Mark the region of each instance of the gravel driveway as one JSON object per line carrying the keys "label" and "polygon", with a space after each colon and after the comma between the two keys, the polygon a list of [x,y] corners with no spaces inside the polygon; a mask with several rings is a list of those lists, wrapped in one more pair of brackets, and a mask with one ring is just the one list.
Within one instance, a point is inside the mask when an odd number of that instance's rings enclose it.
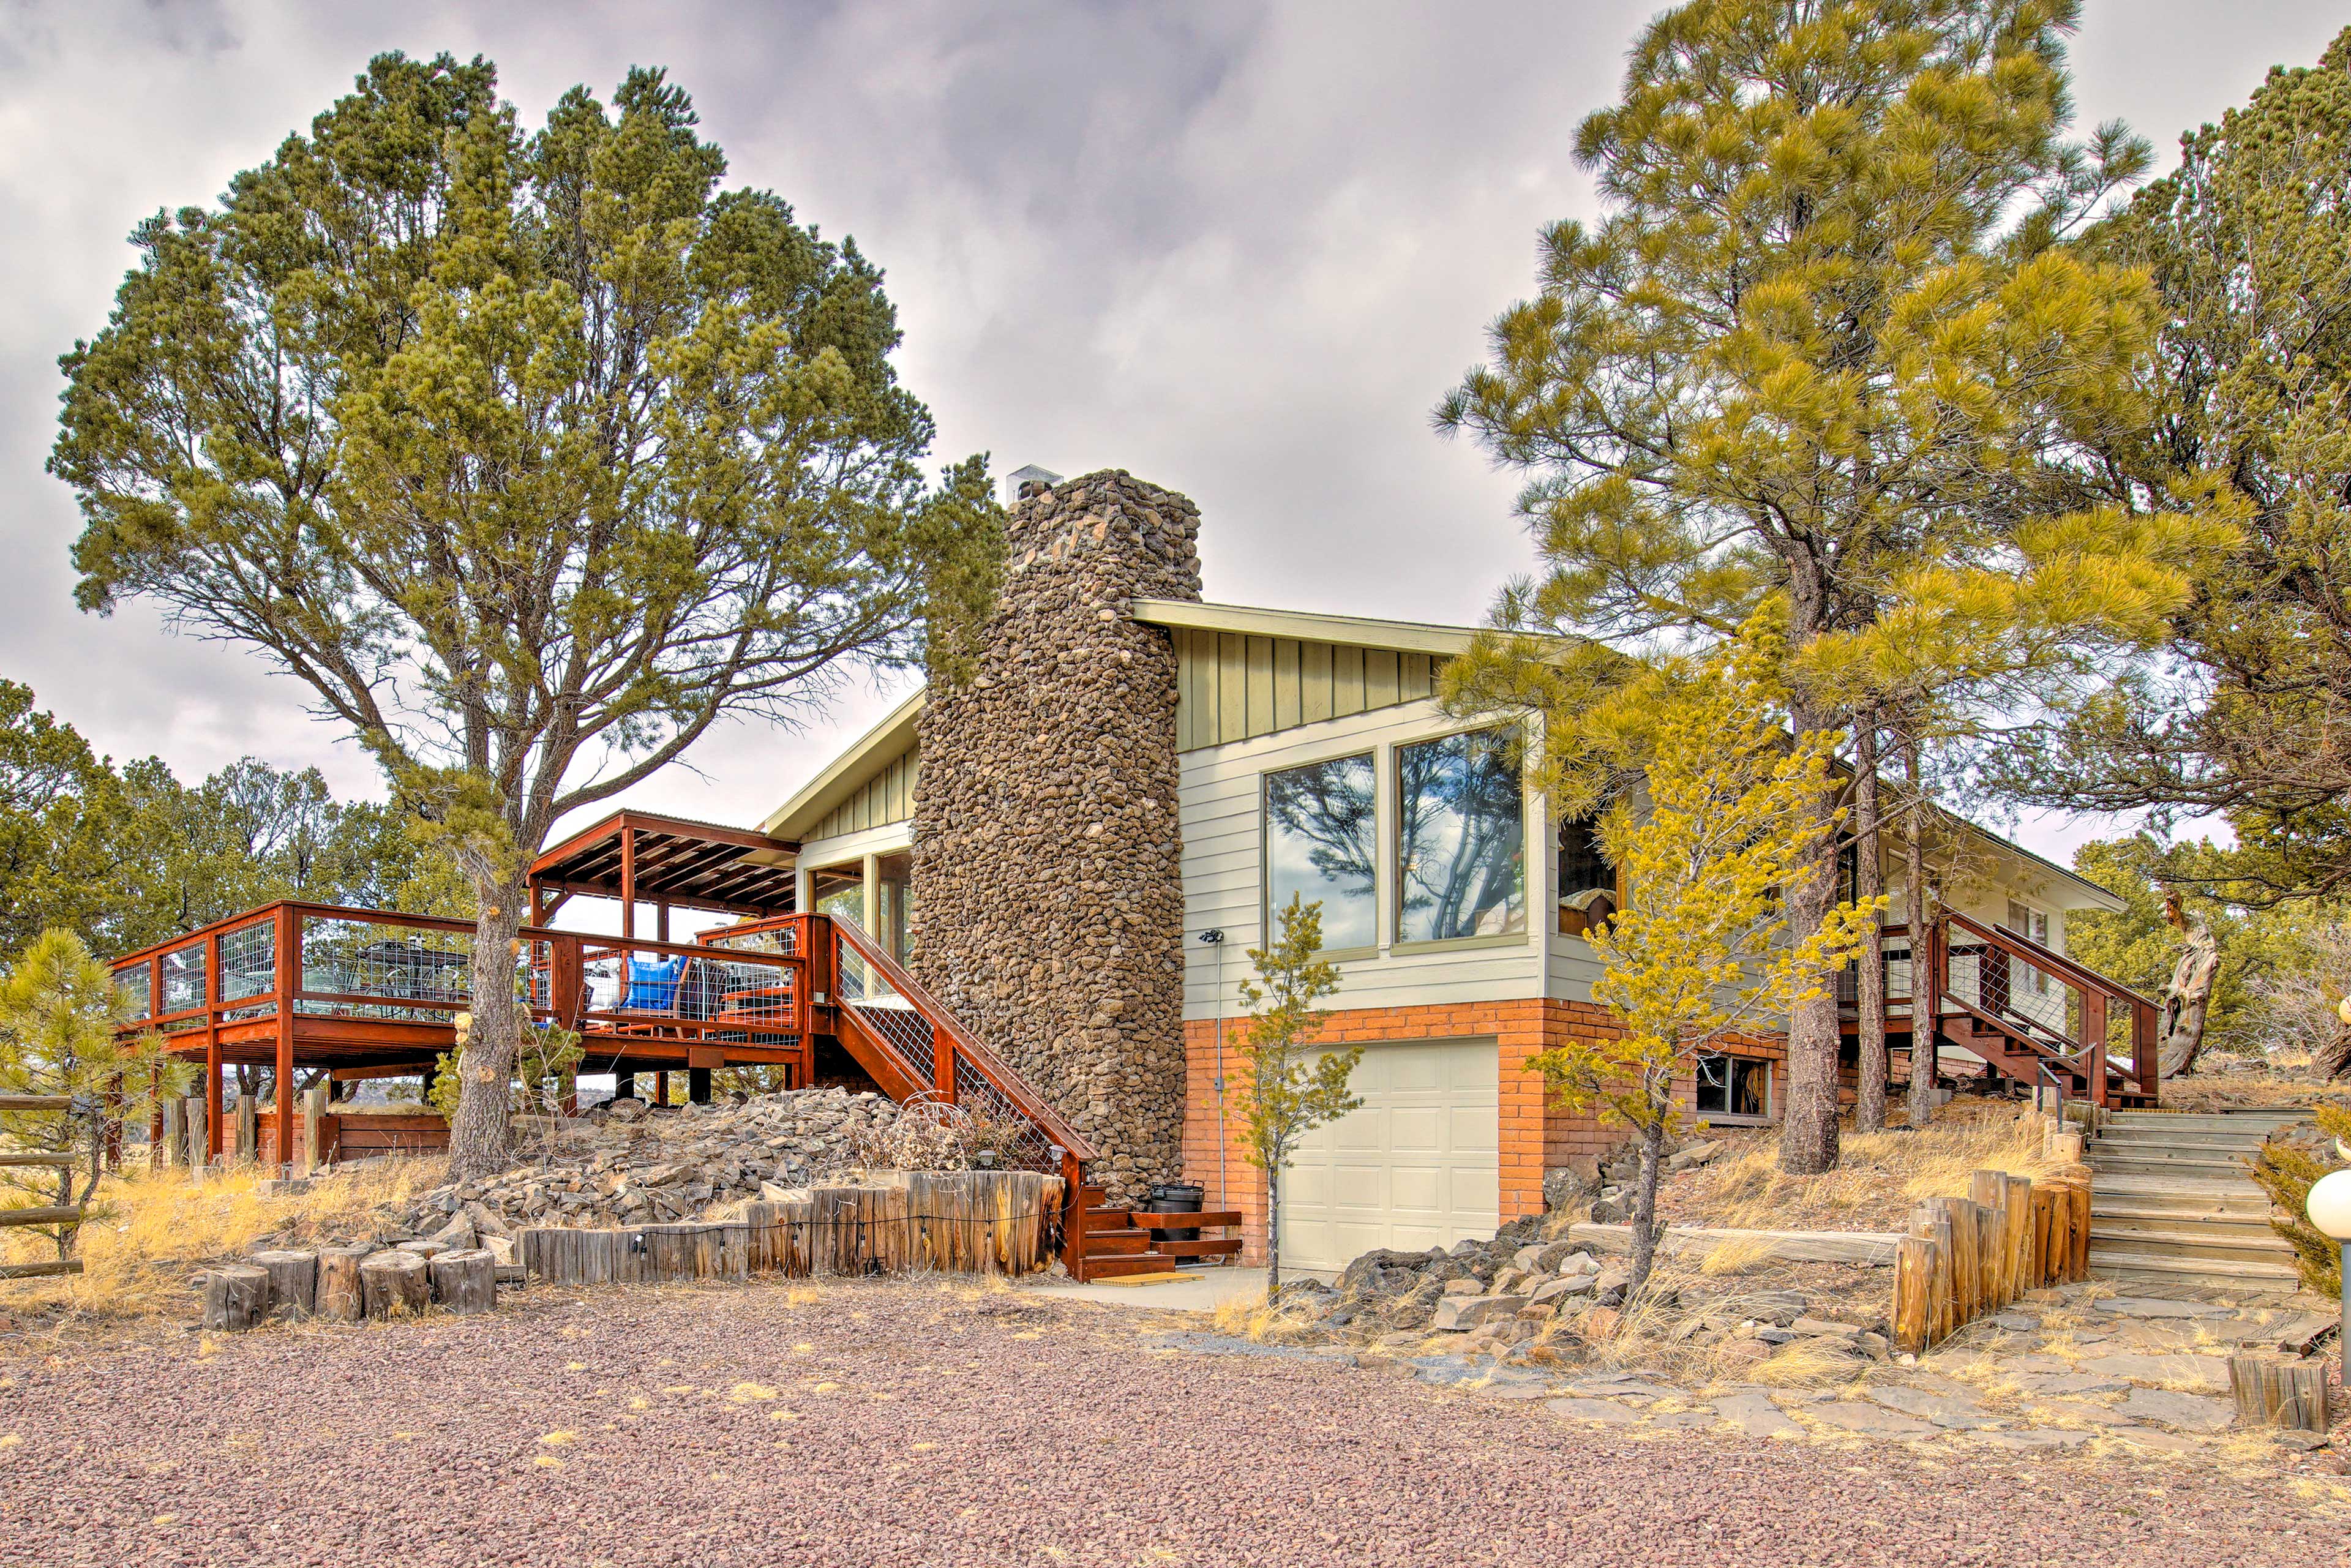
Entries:
{"label": "gravel driveway", "polygon": [[0,1559],[53,1568],[70,1563],[1145,1564],[2315,1564],[2345,1562],[2345,1512],[2278,1479],[2246,1482],[2205,1471],[2001,1456],[1965,1469],[1886,1450],[1755,1441],[1697,1431],[1627,1437],[1515,1406],[1301,1360],[1146,1351],[1136,1318],[1115,1310],[921,1282],[562,1292],[536,1289],[490,1318],[260,1331],[197,1352],[194,1339],[0,1359]]}

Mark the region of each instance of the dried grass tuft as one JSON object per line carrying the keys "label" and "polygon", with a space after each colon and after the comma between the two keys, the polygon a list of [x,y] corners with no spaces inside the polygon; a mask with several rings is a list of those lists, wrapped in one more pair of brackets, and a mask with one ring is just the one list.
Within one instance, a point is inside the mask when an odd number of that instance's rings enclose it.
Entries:
{"label": "dried grass tuft", "polygon": [[1844,1136],[1837,1169],[1816,1176],[1792,1176],[1780,1170],[1777,1134],[1750,1136],[1711,1164],[1674,1178],[1661,1205],[1677,1222],[1739,1229],[1898,1229],[1911,1207],[1920,1199],[1965,1194],[1973,1171],[1994,1168],[2031,1177],[2055,1168],[2043,1154],[2041,1117],[2005,1102],[1945,1106],[1927,1130]]}
{"label": "dried grass tuft", "polygon": [[[20,1283],[5,1298],[13,1306],[98,1317],[136,1316],[184,1307],[188,1273],[207,1264],[247,1252],[266,1238],[286,1235],[311,1240],[371,1229],[377,1210],[401,1202],[445,1180],[445,1162],[436,1157],[385,1160],[336,1168],[314,1180],[306,1192],[265,1196],[259,1188],[275,1170],[256,1166],[206,1173],[201,1186],[184,1171],[131,1170],[102,1181],[93,1200],[91,1218],[79,1230],[76,1252],[84,1261],[83,1274]],[[14,1262],[54,1255],[47,1239],[20,1234],[0,1234],[0,1255]]]}

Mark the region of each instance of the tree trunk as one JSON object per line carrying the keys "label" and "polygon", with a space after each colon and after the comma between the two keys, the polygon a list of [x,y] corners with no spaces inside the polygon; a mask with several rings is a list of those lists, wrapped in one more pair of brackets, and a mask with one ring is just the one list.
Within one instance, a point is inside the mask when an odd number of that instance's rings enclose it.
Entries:
{"label": "tree trunk", "polygon": [[520,1040],[523,1016],[517,1005],[515,980],[526,891],[519,878],[502,881],[476,874],[475,883],[480,904],[470,969],[470,1023],[459,1056],[459,1098],[448,1141],[452,1178],[486,1177],[502,1172],[508,1165],[511,1079]]}
{"label": "tree trunk", "polygon": [[[1788,1103],[1783,1118],[1780,1167],[1791,1175],[1819,1175],[1834,1168],[1838,1161],[1838,1050],[1840,1034],[1837,1003],[1833,987],[1819,987],[1815,995],[1797,1003],[1791,1011],[1787,1046]],[[1783,893],[1788,943],[1800,946],[1818,932],[1835,900],[1836,839],[1834,832],[1823,832]],[[1798,735],[1827,728],[1826,717],[1801,700],[1792,706],[1791,725]],[[1813,801],[1813,810],[1824,820],[1834,808],[1825,791]]]}
{"label": "tree trunk", "polygon": [[1267,1168],[1267,1219],[1268,1301],[1272,1302],[1280,1289],[1279,1242],[1280,1195],[1280,1161],[1269,1162]]}
{"label": "tree trunk", "polygon": [[1660,1180],[1665,1127],[1662,1119],[1655,1119],[1641,1131],[1641,1166],[1631,1224],[1629,1277],[1626,1294],[1628,1301],[1644,1289],[1654,1267],[1657,1249],[1656,1198]]}
{"label": "tree trunk", "polygon": [[2187,946],[2178,960],[2165,992],[2161,1018],[2158,1057],[2159,1077],[2167,1079],[2191,1071],[2202,1048],[2204,1030],[2220,957],[2216,940],[2207,922],[2200,918],[2190,921],[2175,894],[2165,900],[2165,918],[2181,936]]}
{"label": "tree trunk", "polygon": [[1905,849],[1906,903],[1911,956],[1911,1061],[1907,1118],[1912,1128],[1924,1128],[1930,1123],[1938,1045],[1937,1019],[1924,1008],[1931,951],[1928,928],[1929,915],[1924,846],[1928,808],[1922,787],[1922,768],[1917,735],[1904,737],[1904,760],[1910,821]]}
{"label": "tree trunk", "polygon": [[2337,1013],[2338,1022],[2330,1038],[2314,1055],[2314,1065],[2329,1079],[2351,1074],[2351,997],[2346,997],[2338,1006]]}
{"label": "tree trunk", "polygon": [[[1886,1124],[1888,1071],[1882,914],[1871,920],[1857,974],[1857,1091],[1854,1126],[1860,1134],[1881,1132]],[[1865,904],[1884,893],[1880,837],[1880,801],[1877,715],[1873,711],[1862,715],[1855,737],[1855,813],[1856,899]]]}

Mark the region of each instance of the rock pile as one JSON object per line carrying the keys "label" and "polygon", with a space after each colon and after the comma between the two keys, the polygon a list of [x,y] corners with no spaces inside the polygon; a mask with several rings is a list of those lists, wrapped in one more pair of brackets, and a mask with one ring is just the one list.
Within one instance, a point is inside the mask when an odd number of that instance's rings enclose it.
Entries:
{"label": "rock pile", "polygon": [[698,1218],[724,1205],[761,1196],[763,1186],[797,1187],[854,1164],[860,1141],[897,1118],[898,1107],[884,1095],[831,1088],[765,1095],[737,1104],[692,1105],[657,1113],[635,1101],[620,1101],[563,1128],[537,1159],[488,1179],[455,1183],[421,1194],[392,1218],[394,1229],[466,1248],[534,1226],[589,1228],[665,1223]]}
{"label": "rock pile", "polygon": [[[1547,1223],[1526,1218],[1506,1226],[1490,1240],[1469,1239],[1421,1252],[1378,1249],[1353,1260],[1332,1287],[1285,1288],[1287,1301],[1321,1308],[1319,1328],[1395,1343],[1441,1333],[1461,1333],[1463,1350],[1549,1361],[1568,1360],[1585,1342],[1613,1334],[1625,1308],[1630,1272],[1616,1260],[1602,1258],[1567,1237],[1567,1216],[1555,1216]],[[1794,1291],[1740,1291],[1710,1297],[1653,1289],[1643,1296],[1643,1310],[1672,1312],[1671,1334],[1687,1344],[1719,1347],[1729,1358],[1761,1361],[1797,1341],[1810,1342],[1819,1357],[1885,1361],[1892,1354],[1884,1324],[1840,1322]]]}
{"label": "rock pile", "polygon": [[[1635,1206],[1640,1172],[1640,1155],[1637,1146],[1629,1146],[1602,1163],[1600,1190],[1591,1205],[1590,1218],[1593,1223],[1621,1224],[1629,1222]],[[1668,1176],[1711,1163],[1728,1146],[1719,1140],[1703,1140],[1671,1149],[1665,1158],[1662,1175]]]}

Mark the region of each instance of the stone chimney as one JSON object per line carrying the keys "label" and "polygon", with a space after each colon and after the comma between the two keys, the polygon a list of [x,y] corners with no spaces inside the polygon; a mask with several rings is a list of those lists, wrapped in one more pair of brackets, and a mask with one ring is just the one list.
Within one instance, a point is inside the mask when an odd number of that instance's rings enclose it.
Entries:
{"label": "stone chimney", "polygon": [[1198,600],[1197,510],[1184,496],[1106,470],[1039,488],[1010,508],[1006,580],[967,685],[930,691],[921,717],[913,879],[914,971],[963,1021],[1047,1096],[1098,1149],[1092,1174],[1117,1206],[1140,1199],[1148,1181],[1178,1177],[1184,1089],[1183,925],[1176,745],[1176,661],[1168,632],[1127,618],[1134,597]]}

